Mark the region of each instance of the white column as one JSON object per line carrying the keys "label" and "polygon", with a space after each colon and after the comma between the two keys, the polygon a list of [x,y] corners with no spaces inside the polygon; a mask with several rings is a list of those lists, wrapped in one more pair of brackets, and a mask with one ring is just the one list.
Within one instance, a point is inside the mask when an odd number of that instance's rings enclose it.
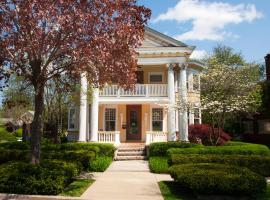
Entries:
{"label": "white column", "polygon": [[91,130],[90,135],[91,133],[90,141],[93,142],[97,142],[98,140],[98,116],[99,110],[98,112],[99,102],[99,89],[97,88],[93,88],[92,95],[91,113]]}
{"label": "white column", "polygon": [[[188,101],[187,96],[187,63],[182,64],[182,63],[179,64],[180,69],[179,78],[179,92],[180,90],[179,96],[180,100],[183,105],[187,105]],[[183,108],[179,114],[179,123],[180,141],[188,142],[188,119],[187,108]]]}
{"label": "white column", "polygon": [[168,129],[167,127],[168,133],[168,141],[175,141],[176,139],[175,121],[175,109],[171,107],[175,105],[175,93],[174,71],[172,63],[167,65],[168,71],[168,92],[169,104],[167,122]]}
{"label": "white column", "polygon": [[81,75],[81,80],[80,97],[80,109],[79,126],[79,134],[78,141],[83,142],[87,141],[86,140],[87,128],[87,80],[86,75],[87,74],[83,73]]}

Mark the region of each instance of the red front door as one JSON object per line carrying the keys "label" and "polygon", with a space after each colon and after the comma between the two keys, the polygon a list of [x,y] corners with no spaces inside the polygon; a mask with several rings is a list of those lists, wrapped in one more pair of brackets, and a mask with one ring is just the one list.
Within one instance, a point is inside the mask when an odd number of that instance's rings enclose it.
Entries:
{"label": "red front door", "polygon": [[141,139],[141,105],[127,105],[127,109],[126,117],[127,129],[126,138],[127,140],[131,140],[140,141]]}

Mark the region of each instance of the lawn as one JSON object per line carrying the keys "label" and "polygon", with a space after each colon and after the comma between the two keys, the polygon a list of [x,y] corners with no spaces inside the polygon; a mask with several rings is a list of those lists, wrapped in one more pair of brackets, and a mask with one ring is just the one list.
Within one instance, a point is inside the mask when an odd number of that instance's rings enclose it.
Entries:
{"label": "lawn", "polygon": [[94,181],[93,179],[77,179],[68,186],[65,188],[63,192],[58,195],[62,196],[65,196],[80,197],[86,190]]}
{"label": "lawn", "polygon": [[[159,187],[164,198],[164,200],[192,200],[197,199],[196,195],[191,192],[193,191],[183,189],[179,191],[179,187],[178,187],[176,182],[170,181],[161,181],[163,182],[159,182]],[[264,194],[261,194],[255,197],[247,197],[243,196],[243,198],[253,200],[269,200],[270,198],[270,186],[268,183],[267,190]],[[241,197],[240,196],[238,197],[232,197],[232,199],[236,199]],[[205,199],[211,199],[211,197],[205,197]]]}

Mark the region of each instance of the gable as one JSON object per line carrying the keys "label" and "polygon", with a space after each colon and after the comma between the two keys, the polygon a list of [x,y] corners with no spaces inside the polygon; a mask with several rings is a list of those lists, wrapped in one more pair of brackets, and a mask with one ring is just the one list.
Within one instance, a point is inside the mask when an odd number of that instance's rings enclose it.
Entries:
{"label": "gable", "polygon": [[187,47],[187,45],[168,36],[152,29],[148,27],[145,27],[145,37],[141,47],[143,48],[156,47]]}

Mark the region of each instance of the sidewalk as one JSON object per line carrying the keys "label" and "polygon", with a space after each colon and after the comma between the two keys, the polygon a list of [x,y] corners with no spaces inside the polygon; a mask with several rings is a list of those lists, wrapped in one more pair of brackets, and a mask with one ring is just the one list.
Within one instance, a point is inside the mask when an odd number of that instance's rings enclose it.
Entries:
{"label": "sidewalk", "polygon": [[96,181],[92,184],[80,198],[92,200],[127,200],[149,200],[164,200],[160,192],[159,187],[157,182],[161,180],[170,180],[169,175],[157,175],[150,173],[148,166],[148,162],[140,160],[138,161],[117,161],[113,162],[106,172],[97,177]]}

